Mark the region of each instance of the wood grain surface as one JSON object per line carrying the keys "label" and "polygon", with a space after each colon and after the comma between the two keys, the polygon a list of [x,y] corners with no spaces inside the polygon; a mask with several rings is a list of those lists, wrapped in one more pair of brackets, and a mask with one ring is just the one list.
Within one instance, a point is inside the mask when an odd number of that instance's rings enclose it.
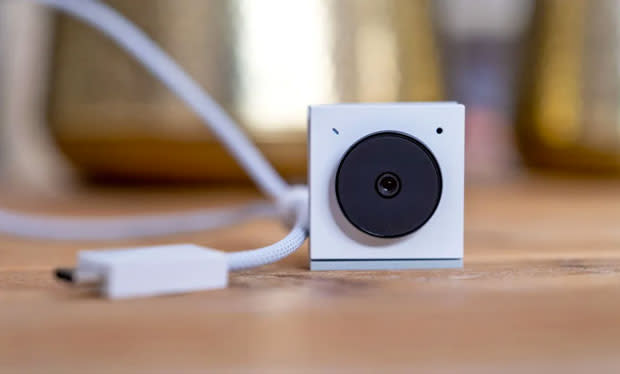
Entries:
{"label": "wood grain surface", "polygon": [[[50,272],[54,266],[73,263],[78,249],[153,243],[192,242],[226,250],[251,248],[279,240],[285,231],[274,222],[260,221],[220,230],[155,239],[96,243],[68,243],[28,240],[4,236],[0,238],[0,373],[171,372],[469,372],[473,373],[498,372],[620,372],[620,181],[531,178],[497,184],[468,186],[466,194],[466,253],[464,270],[352,272],[308,272],[306,247],[278,264],[233,274],[229,289],[166,297],[111,302],[98,298],[92,290],[70,288],[53,280]],[[72,214],[102,214],[159,212],[239,203],[258,197],[249,191],[231,189],[154,191],[135,188],[128,190],[81,191],[54,198],[34,198],[23,193],[5,193],[0,200],[11,207],[36,212]]]}

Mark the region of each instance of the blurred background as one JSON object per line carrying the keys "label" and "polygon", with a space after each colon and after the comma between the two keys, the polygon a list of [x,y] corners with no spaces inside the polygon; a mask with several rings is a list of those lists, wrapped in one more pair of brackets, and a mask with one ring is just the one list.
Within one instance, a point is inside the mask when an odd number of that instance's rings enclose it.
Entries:
{"label": "blurred background", "polygon": [[[538,172],[595,176],[620,175],[620,17],[620,1],[514,0],[445,0],[437,1],[407,0],[206,0],[109,0],[110,4],[143,28],[222,104],[242,125],[281,172],[292,181],[304,181],[306,169],[306,106],[327,103],[455,100],[467,105],[467,182],[472,183],[502,180]],[[197,117],[140,66],[99,33],[71,19],[26,2],[0,0],[0,174],[6,183],[43,189],[89,181],[106,184],[141,183],[249,183],[246,176],[199,122]]]}

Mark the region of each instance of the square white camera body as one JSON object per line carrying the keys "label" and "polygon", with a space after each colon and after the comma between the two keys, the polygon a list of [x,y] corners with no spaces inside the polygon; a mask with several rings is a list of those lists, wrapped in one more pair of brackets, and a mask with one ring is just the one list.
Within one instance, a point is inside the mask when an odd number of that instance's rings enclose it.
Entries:
{"label": "square white camera body", "polygon": [[463,253],[464,173],[464,105],[452,102],[431,103],[345,104],[312,106],[309,110],[309,118],[310,266],[311,270],[346,270],[462,267]]}

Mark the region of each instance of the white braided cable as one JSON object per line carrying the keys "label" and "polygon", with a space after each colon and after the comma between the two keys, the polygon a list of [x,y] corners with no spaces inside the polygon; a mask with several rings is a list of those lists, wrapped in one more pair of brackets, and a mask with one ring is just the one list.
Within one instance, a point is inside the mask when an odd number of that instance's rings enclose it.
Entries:
{"label": "white braided cable", "polygon": [[[53,7],[80,19],[105,34],[144,65],[149,71],[190,107],[213,132],[264,193],[279,202],[278,210],[289,213],[297,211],[297,219],[290,233],[282,240],[267,247],[229,254],[230,269],[235,270],[258,266],[277,261],[299,248],[308,236],[307,211],[307,194],[300,193],[300,189],[291,190],[288,185],[244,134],[238,126],[212,98],[160,48],[143,32],[116,11],[97,0],[30,0],[35,2]],[[204,212],[182,215],[135,218],[90,220],[26,215],[0,209],[0,231],[24,236],[60,239],[112,239],[136,236],[165,234],[213,227],[238,221],[239,218],[253,216],[247,212],[234,211],[210,213]],[[291,199],[291,191],[300,198]]]}
{"label": "white braided cable", "polygon": [[81,240],[85,241],[94,240],[118,240],[145,237],[151,237],[215,229],[258,218],[273,218],[279,216],[273,204],[261,203],[253,203],[244,206],[222,209],[215,209],[191,211],[184,213],[162,214],[158,215],[106,218],[80,218],[36,216],[4,210],[0,210],[0,231],[20,236],[42,239],[61,240]]}
{"label": "white braided cable", "polygon": [[241,251],[228,254],[228,258],[229,270],[241,270],[260,266],[275,262],[291,254],[300,247],[301,247],[308,235],[307,222],[307,199],[298,202],[297,209],[297,217],[294,226],[288,235],[283,239],[272,245],[253,250]]}

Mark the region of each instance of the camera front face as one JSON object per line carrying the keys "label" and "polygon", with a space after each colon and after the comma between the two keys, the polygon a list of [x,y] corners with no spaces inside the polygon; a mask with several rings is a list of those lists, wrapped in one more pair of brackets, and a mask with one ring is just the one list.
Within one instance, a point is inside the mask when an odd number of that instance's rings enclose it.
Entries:
{"label": "camera front face", "polygon": [[432,152],[415,138],[401,133],[391,132],[381,132],[365,137],[349,148],[339,164],[335,180],[335,192],[340,209],[348,221],[359,230],[371,236],[382,238],[398,238],[412,233],[420,228],[431,218],[441,200],[442,180],[440,168]]}
{"label": "camera front face", "polygon": [[354,269],[381,269],[458,267],[462,265],[463,245],[464,137],[464,107],[456,103],[396,103],[392,104],[347,104],[314,106],[310,108],[309,117],[310,255],[311,269],[321,270]]}

